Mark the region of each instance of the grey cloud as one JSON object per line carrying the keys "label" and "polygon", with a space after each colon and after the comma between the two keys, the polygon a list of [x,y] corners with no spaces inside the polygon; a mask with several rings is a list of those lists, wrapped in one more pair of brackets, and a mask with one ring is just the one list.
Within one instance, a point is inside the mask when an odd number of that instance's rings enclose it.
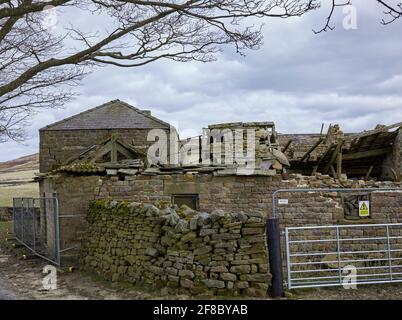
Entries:
{"label": "grey cloud", "polygon": [[36,151],[38,146],[37,129],[48,124],[110,100],[118,98],[141,108],[152,110],[153,114],[165,120],[177,124],[182,134],[190,135],[196,133],[209,124],[230,121],[275,121],[280,132],[319,132],[322,123],[339,123],[344,131],[358,131],[374,127],[378,123],[391,123],[402,120],[402,43],[400,39],[400,29],[402,21],[386,27],[380,25],[382,16],[375,5],[368,5],[366,1],[358,1],[358,30],[346,30],[342,28],[342,12],[335,15],[336,30],[314,36],[311,30],[321,27],[327,14],[324,10],[301,17],[289,20],[276,20],[268,19],[264,30],[265,38],[263,47],[258,51],[247,52],[246,58],[235,54],[233,48],[226,48],[218,56],[219,61],[212,63],[179,63],[163,61],[135,69],[122,69],[111,67],[100,68],[87,78],[78,89],[80,96],[62,110],[51,110],[38,114],[29,130],[32,136],[25,148],[13,142],[1,145],[0,161]]}

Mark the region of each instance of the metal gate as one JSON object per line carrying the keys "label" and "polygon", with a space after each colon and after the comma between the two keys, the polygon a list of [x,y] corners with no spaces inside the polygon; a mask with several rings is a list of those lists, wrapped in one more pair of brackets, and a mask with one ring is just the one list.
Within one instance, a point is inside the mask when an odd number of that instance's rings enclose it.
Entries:
{"label": "metal gate", "polygon": [[398,282],[402,282],[402,223],[393,224],[365,224],[321,226],[289,227],[285,228],[286,263],[287,275],[287,285],[289,289],[298,288],[340,286],[351,280],[350,275],[353,275],[353,281],[357,284],[372,284]]}
{"label": "metal gate", "polygon": [[60,266],[60,247],[59,224],[59,211],[58,198],[13,198],[13,230],[15,239],[21,244],[38,256],[56,265]]}

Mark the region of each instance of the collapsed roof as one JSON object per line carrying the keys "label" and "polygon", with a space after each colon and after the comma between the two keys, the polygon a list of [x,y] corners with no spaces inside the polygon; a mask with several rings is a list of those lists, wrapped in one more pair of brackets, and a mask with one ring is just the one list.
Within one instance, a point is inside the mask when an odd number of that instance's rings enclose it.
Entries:
{"label": "collapsed roof", "polygon": [[[350,178],[355,178],[385,180],[401,181],[401,161],[402,151],[400,143],[400,135],[402,123],[397,123],[389,126],[378,125],[376,129],[355,134],[343,134],[338,125],[330,126],[327,135],[318,135],[310,136],[310,139],[304,139],[304,144],[298,141],[296,146],[299,150],[304,148],[304,152],[297,154],[292,153],[291,146],[294,140],[290,139],[286,142],[286,148],[281,149],[286,153],[290,160],[291,166],[291,171],[308,175],[312,175],[317,172],[325,174],[330,174],[334,177],[341,178],[343,174]],[[394,132],[390,130],[397,128]]]}

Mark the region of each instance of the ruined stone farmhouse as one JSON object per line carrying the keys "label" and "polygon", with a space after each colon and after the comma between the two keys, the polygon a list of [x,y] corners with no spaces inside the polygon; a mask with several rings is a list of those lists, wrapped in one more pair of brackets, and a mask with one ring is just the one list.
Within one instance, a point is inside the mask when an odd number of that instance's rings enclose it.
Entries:
{"label": "ruined stone farmhouse", "polygon": [[[401,125],[380,126],[373,130],[357,133],[343,133],[338,125],[331,125],[326,133],[304,134],[279,134],[272,122],[235,123],[210,125],[206,133],[192,139],[180,140],[180,144],[189,146],[178,158],[178,162],[165,164],[148,160],[147,151],[154,142],[147,139],[150,129],[160,129],[170,136],[175,135],[174,128],[145,111],[116,100],[40,129],[40,192],[43,197],[57,196],[59,206],[60,249],[65,259],[81,255],[80,265],[114,281],[121,279],[198,294],[207,291],[213,294],[230,293],[253,296],[265,296],[270,282],[265,235],[265,219],[271,216],[275,205],[281,227],[330,224],[402,222],[402,198],[400,194],[402,166]],[[226,160],[235,151],[226,147],[227,139],[234,139],[232,146],[239,142],[234,138],[239,130],[251,129],[256,133],[251,142],[244,134],[240,147],[254,146],[255,158],[248,159],[246,153],[243,164]],[[329,192],[283,193],[287,205],[280,205],[273,201],[272,195],[277,189],[356,188],[356,192],[347,196]],[[370,217],[359,217],[357,205],[361,199],[370,200]],[[394,188],[387,193],[361,192],[359,188],[384,188]],[[178,156],[169,146],[164,150],[170,159]],[[248,161],[253,161],[252,169],[247,168]]]}

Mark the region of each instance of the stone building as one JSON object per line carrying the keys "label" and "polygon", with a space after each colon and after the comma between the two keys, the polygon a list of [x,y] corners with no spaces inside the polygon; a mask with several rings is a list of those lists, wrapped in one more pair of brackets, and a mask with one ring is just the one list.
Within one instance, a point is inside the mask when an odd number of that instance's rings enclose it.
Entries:
{"label": "stone building", "polygon": [[118,136],[126,143],[140,151],[145,153],[152,142],[147,141],[147,136],[150,130],[155,129],[160,129],[166,131],[166,134],[170,134],[170,125],[167,123],[151,115],[150,111],[144,110],[140,110],[120,100],[114,100],[81,113],[52,124],[40,129],[40,172],[43,173],[50,171],[59,167],[74,159],[87,150],[112,137],[113,135]]}
{"label": "stone building", "polygon": [[[194,140],[194,158],[189,165],[147,165],[146,152],[151,142],[147,141],[148,132],[152,129],[162,129],[169,135],[173,129],[166,123],[150,115],[149,111],[142,111],[119,100],[115,100],[43,128],[40,132],[40,162],[41,174],[39,178],[41,195],[49,197],[56,194],[60,204],[60,216],[67,217],[60,221],[62,248],[78,246],[86,228],[85,216],[90,202],[99,199],[107,199],[146,202],[165,201],[179,206],[185,204],[193,209],[210,212],[216,209],[257,212],[268,217],[271,210],[272,193],[277,189],[291,187],[286,169],[297,172],[297,163],[308,154],[303,166],[309,170],[311,166],[320,163],[320,159],[333,155],[340,140],[349,135],[343,135],[338,126],[331,126],[325,138],[321,135],[278,135],[273,122],[232,123],[209,125],[208,134]],[[344,170],[352,168],[356,156],[362,170],[368,170],[367,166],[375,164],[385,167],[387,161],[400,171],[401,163],[400,136],[399,131],[392,131],[382,130],[359,135],[344,150]],[[253,143],[256,151],[255,167],[252,171],[240,170],[237,163],[225,164],[225,133],[230,132],[233,139],[238,128],[246,133],[249,128],[254,131]],[[319,187],[321,178],[315,179],[316,175],[323,176],[325,180],[332,179],[331,187],[362,187],[373,181],[339,179],[335,176],[321,175],[320,170],[311,174],[311,187]],[[205,165],[199,163],[202,157],[217,157],[214,153],[219,148],[222,161]],[[203,155],[196,144],[209,143],[209,148],[203,149],[209,154]],[[246,134],[241,146],[246,150],[248,142]],[[284,149],[293,143],[292,154]],[[362,156],[367,156],[367,164],[362,165]],[[321,166],[333,161],[333,157],[329,157]],[[290,158],[290,166],[284,153]],[[373,174],[379,175],[378,167]],[[374,143],[373,137],[379,141]]]}
{"label": "stone building", "polygon": [[[123,102],[116,100],[41,129],[40,163],[42,174],[38,177],[41,195],[46,196],[56,195],[59,203],[60,248],[63,257],[81,255],[81,261],[85,267],[113,280],[123,279],[135,282],[141,280],[150,285],[171,286],[178,290],[188,290],[193,293],[206,288],[214,294],[235,290],[239,294],[264,296],[270,283],[264,223],[265,218],[271,216],[275,205],[281,227],[310,225],[349,224],[358,219],[360,223],[377,223],[402,222],[401,182],[378,181],[385,169],[387,160],[400,174],[401,164],[401,135],[399,131],[381,130],[358,135],[343,145],[346,136],[335,126],[330,129],[325,142],[322,135],[304,136],[281,136],[276,133],[274,124],[269,122],[218,124],[207,128],[233,132],[237,129],[253,129],[256,134],[253,138],[256,153],[255,168],[251,171],[238,170],[237,163],[213,162],[206,165],[199,163],[202,156],[198,143],[209,142],[206,158],[225,157],[225,136],[205,136],[196,139],[192,149],[196,150],[188,165],[147,165],[146,152],[150,144],[146,139],[150,129],[161,129],[170,135],[171,128],[164,122]],[[358,192],[347,197],[335,192],[309,191],[313,188],[377,188],[392,187],[392,191],[372,191],[363,195],[371,200],[371,216],[363,219],[355,212],[356,202],[362,194]],[[338,173],[352,172],[353,166],[360,163],[360,171],[353,180],[339,175],[327,165],[335,166],[340,153],[343,164]],[[282,194],[286,201],[284,206],[272,201],[277,189],[303,188],[310,192],[296,194],[288,192]],[[304,175],[285,172],[287,168],[301,168],[309,174]],[[376,169],[364,179],[358,179],[374,164]],[[289,140],[293,143],[292,153],[285,150]],[[101,204],[100,212],[92,211],[97,204]],[[213,154],[218,147],[224,153]],[[312,166],[319,167],[312,173]]]}

